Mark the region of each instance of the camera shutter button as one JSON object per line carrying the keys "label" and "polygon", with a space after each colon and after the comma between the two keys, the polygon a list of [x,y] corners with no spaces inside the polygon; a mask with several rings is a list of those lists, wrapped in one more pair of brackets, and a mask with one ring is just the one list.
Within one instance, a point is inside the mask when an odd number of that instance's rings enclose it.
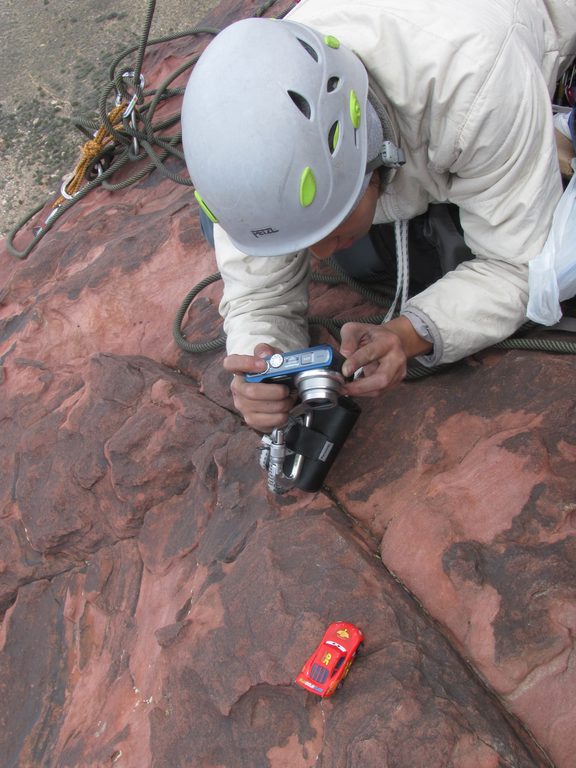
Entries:
{"label": "camera shutter button", "polygon": [[280,353],[274,353],[269,359],[269,366],[272,368],[277,368],[281,367],[284,361],[284,356]]}

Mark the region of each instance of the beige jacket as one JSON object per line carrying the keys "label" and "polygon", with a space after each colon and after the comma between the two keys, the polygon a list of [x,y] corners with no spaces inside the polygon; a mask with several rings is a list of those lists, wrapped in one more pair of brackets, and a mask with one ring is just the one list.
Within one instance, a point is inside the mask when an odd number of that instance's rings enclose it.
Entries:
{"label": "beige jacket", "polygon": [[[553,131],[550,97],[562,62],[576,51],[576,0],[302,0],[288,17],[336,37],[360,56],[372,80],[382,90],[408,160],[379,198],[374,224],[407,219],[424,212],[431,203],[450,201],[459,206],[466,242],[476,256],[409,301],[407,307],[426,322],[434,340],[434,353],[426,359],[429,364],[449,363],[506,338],[526,320],[528,262],[542,248],[562,189]],[[284,257],[258,258],[244,255],[232,245],[220,227],[215,226],[216,254],[225,285],[220,309],[225,321],[228,353],[252,353],[255,343],[267,342],[286,350],[308,344],[306,319],[310,254],[306,251]]]}

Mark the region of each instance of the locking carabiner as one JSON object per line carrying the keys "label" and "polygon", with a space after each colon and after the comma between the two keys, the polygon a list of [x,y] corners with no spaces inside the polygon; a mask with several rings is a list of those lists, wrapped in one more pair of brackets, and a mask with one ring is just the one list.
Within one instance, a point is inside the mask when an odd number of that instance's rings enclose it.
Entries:
{"label": "locking carabiner", "polygon": [[[304,457],[288,448],[286,444],[286,427],[272,429],[271,435],[263,435],[261,442],[259,463],[262,468],[267,471],[268,487],[270,491],[279,494],[285,493],[294,487],[300,475],[304,461]],[[312,413],[309,409],[302,413],[300,408],[295,410],[300,411],[299,416],[303,418],[304,426],[309,427],[312,421]],[[291,461],[290,469],[286,469],[287,461]],[[297,417],[291,416],[292,422]]]}

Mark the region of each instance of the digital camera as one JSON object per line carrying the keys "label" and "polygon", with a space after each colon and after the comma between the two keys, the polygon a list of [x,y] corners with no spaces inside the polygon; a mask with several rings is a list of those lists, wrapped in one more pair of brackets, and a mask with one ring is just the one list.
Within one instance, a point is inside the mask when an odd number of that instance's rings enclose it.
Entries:
{"label": "digital camera", "polygon": [[329,345],[325,344],[283,353],[276,353],[264,359],[267,365],[265,372],[246,374],[245,381],[255,383],[284,383],[296,389],[302,403],[310,408],[318,409],[335,407],[346,380],[342,373],[342,368],[345,358]]}

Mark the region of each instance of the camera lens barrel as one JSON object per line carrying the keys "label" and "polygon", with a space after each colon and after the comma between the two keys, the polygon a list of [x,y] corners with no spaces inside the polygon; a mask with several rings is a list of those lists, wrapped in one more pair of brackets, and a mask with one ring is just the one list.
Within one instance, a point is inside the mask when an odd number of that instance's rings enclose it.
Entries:
{"label": "camera lens barrel", "polygon": [[297,373],[294,378],[294,382],[298,391],[301,401],[311,408],[318,409],[326,409],[331,408],[338,404],[338,399],[345,381],[341,373],[328,369],[315,369]]}

